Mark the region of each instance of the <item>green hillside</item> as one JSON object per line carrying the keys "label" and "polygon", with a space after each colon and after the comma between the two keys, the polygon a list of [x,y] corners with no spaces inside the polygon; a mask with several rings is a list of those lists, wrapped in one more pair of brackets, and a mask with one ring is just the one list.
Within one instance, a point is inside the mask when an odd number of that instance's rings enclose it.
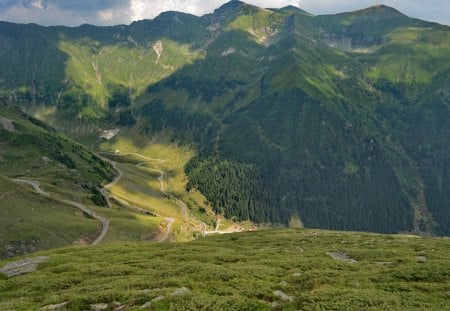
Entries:
{"label": "green hillside", "polygon": [[450,275],[450,262],[448,257],[449,239],[438,239],[311,230],[272,231],[265,231],[210,237],[187,243],[154,244],[134,243],[110,244],[94,247],[75,247],[42,252],[35,256],[49,256],[48,262],[41,264],[35,273],[0,279],[0,308],[4,310],[38,310],[45,306],[66,303],[68,310],[82,310],[93,309],[90,305],[105,304],[109,311],[119,306],[128,310],[274,310],[445,310],[448,306]]}
{"label": "green hillside", "polygon": [[[224,212],[226,216],[256,221],[287,224],[293,215],[299,215],[305,226],[352,230],[366,230],[382,232],[423,231],[448,234],[448,191],[425,179],[430,166],[441,168],[432,171],[443,181],[448,174],[448,143],[440,140],[448,135],[448,118],[438,117],[434,112],[436,104],[428,92],[429,87],[446,95],[448,87],[442,79],[449,68],[450,40],[448,27],[411,19],[388,7],[375,7],[351,13],[316,17],[303,14],[286,14],[279,24],[273,24],[280,14],[242,6],[230,9],[230,16],[235,16],[207,49],[206,58],[186,67],[148,89],[148,95],[141,99],[141,114],[149,119],[150,129],[159,130],[170,125],[184,132],[189,129],[203,152],[186,167],[190,180],[189,186],[200,189],[212,203],[217,212]],[[269,44],[264,45],[256,34],[262,23],[260,18],[265,18]],[[448,116],[448,97],[443,97],[439,114]],[[417,129],[417,118],[428,118],[418,122],[432,129],[421,131]],[[443,147],[438,160],[430,151]],[[416,134],[423,139],[418,147]]]}
{"label": "green hillside", "polygon": [[[114,172],[110,166],[79,145],[40,121],[18,110],[0,103],[0,224],[0,258],[9,257],[39,250],[69,245],[74,243],[85,244],[92,242],[100,230],[98,222],[84,215],[81,211],[59,199],[79,201],[80,200],[104,207],[106,203],[100,192],[101,184],[106,183],[113,177]],[[55,196],[47,196],[35,193],[25,182],[17,182],[16,179],[37,182],[47,191],[54,192]]]}
{"label": "green hillside", "polygon": [[0,258],[5,258],[34,252],[39,250],[65,246],[75,243],[80,244],[85,244],[92,240],[94,240],[99,229],[95,220],[84,217],[75,208],[52,199],[43,197],[24,186],[19,185],[0,174]]}
{"label": "green hillside", "polygon": [[391,233],[404,232],[444,235],[450,234],[450,189],[446,187],[450,174],[449,109],[450,27],[410,18],[393,8],[381,5],[342,14],[314,16],[298,8],[263,9],[237,1],[231,1],[210,14],[201,17],[175,12],[166,12],[152,20],[139,21],[127,26],[100,27],[85,25],[74,28],[0,23],[0,94],[7,102],[17,105],[95,148],[100,141],[95,130],[120,127],[122,138],[133,140],[126,132],[157,138],[161,131],[175,143],[196,150],[185,167],[187,191],[199,190],[215,212],[230,219],[275,225],[286,225],[297,216],[306,227]]}

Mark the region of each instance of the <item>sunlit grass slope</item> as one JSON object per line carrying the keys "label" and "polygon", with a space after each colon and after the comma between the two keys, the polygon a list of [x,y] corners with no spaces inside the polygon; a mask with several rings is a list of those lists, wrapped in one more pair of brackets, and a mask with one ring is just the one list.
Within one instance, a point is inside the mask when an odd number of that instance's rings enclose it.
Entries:
{"label": "sunlit grass slope", "polygon": [[164,134],[151,140],[142,136],[128,133],[111,141],[100,144],[101,155],[117,162],[118,168],[123,172],[123,176],[119,182],[109,189],[113,196],[118,199],[117,202],[148,211],[157,216],[160,221],[165,217],[175,218],[173,238],[177,240],[193,239],[193,235],[200,235],[202,220],[214,229],[215,223],[215,218],[210,206],[206,203],[206,199],[197,191],[193,190],[189,192],[186,191],[187,176],[184,171],[184,166],[194,154],[193,150],[186,146],[171,143]]}
{"label": "sunlit grass slope", "polygon": [[[71,82],[80,87],[105,108],[108,101],[116,96],[117,88],[123,88],[124,97],[135,97],[141,94],[147,86],[163,79],[184,65],[191,63],[199,57],[198,53],[191,50],[188,46],[166,39],[159,41],[149,42],[147,46],[130,46],[126,43],[119,42],[115,45],[108,45],[88,38],[79,41],[64,39],[60,41],[59,48],[70,56],[66,68],[66,76]],[[122,101],[120,105],[126,105]]]}

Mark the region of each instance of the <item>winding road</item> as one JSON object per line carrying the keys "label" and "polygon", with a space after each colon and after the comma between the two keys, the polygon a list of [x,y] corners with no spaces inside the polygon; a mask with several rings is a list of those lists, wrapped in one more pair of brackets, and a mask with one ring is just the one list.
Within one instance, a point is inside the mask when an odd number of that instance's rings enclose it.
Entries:
{"label": "winding road", "polygon": [[41,195],[52,198],[58,201],[75,207],[79,209],[88,215],[99,221],[102,225],[102,229],[99,235],[90,245],[96,245],[102,241],[106,235],[108,231],[109,227],[109,221],[105,218],[100,216],[93,211],[88,208],[83,204],[76,202],[68,200],[62,200],[54,197],[49,193],[44,191],[40,188],[40,184],[38,181],[23,179],[14,179],[15,182],[20,183],[31,185],[35,191]]}
{"label": "winding road", "polygon": [[[135,156],[146,161],[136,164],[137,167],[142,167],[160,174],[158,178],[160,185],[160,192],[170,199],[174,200],[179,209],[182,216],[187,219],[188,218],[187,211],[187,205],[172,194],[165,191],[164,186],[164,171],[154,168],[148,166],[149,162],[152,164],[157,163],[165,163],[165,160],[147,157],[143,155],[136,153],[103,152],[99,152],[96,154],[101,154],[119,156]],[[207,235],[218,234],[224,234],[237,232],[241,232],[242,228],[229,228],[225,230],[219,230],[220,220],[217,222],[216,227],[213,231],[207,231],[207,227],[206,223],[199,221],[194,218],[194,220],[200,224],[202,234],[203,238]],[[105,197],[109,196],[106,190],[116,183],[121,178],[122,174],[117,167],[116,162],[106,158],[102,158],[112,164],[115,169],[119,172],[119,176],[110,184],[103,189]],[[172,226],[175,218],[167,217],[163,219],[167,220],[167,228],[165,233],[158,241],[162,242],[168,239]],[[119,199],[118,202],[123,201],[128,206],[142,211],[142,209],[129,205],[127,202]],[[113,197],[117,200],[119,198]],[[159,215],[155,215],[160,217]]]}
{"label": "winding road", "polygon": [[[104,157],[100,157],[105,161],[109,162],[118,173],[116,177],[111,183],[107,185],[102,189],[102,194],[106,199],[107,197],[108,205],[111,206],[109,199],[111,196],[111,194],[106,191],[116,184],[123,177],[123,172],[117,167],[117,163],[114,161]],[[135,166],[142,166],[150,162],[164,163],[166,160],[150,158],[136,153],[124,153],[102,152],[98,152],[97,155],[104,154],[109,155],[122,156],[133,155],[142,159],[148,160],[145,162],[139,163]],[[167,240],[171,231],[175,219],[171,217],[166,217],[164,218],[167,223],[167,227],[163,236],[156,241],[163,242]],[[164,173],[162,170],[146,167],[147,169],[158,172],[161,175],[157,178],[160,183],[160,190],[164,195],[173,197],[172,195],[165,192],[164,189]],[[129,203],[123,200],[112,195],[115,200],[125,205],[130,208],[137,210],[144,213],[148,213],[148,211],[138,207],[130,205]],[[161,217],[159,214],[153,213],[156,217]]]}
{"label": "winding road", "polygon": [[[158,178],[160,185],[160,192],[170,199],[174,200],[179,209],[181,214],[184,218],[188,218],[187,213],[187,205],[175,196],[165,191],[164,186],[164,171],[146,166],[149,162],[164,163],[166,160],[151,158],[135,153],[98,152],[97,155],[112,165],[117,174],[113,181],[106,185],[101,189],[101,193],[104,197],[107,203],[108,207],[112,208],[111,197],[118,202],[130,208],[145,214],[149,214],[150,212],[141,208],[131,205],[126,201],[116,197],[108,191],[121,180],[123,173],[118,167],[116,162],[110,159],[100,156],[100,154],[122,156],[133,155],[147,161],[136,164],[137,167],[142,166],[149,170],[154,171],[160,174]],[[97,220],[102,224],[102,229],[98,236],[90,245],[96,245],[104,239],[109,229],[109,220],[97,214],[82,203],[56,198],[51,194],[41,189],[39,181],[24,179],[14,179],[15,182],[20,183],[27,184],[33,187],[34,190],[41,195],[52,198],[58,201],[75,207]],[[207,231],[207,227],[206,223],[199,221],[194,218],[195,222],[199,223],[201,227],[202,236],[214,234],[222,234],[236,232],[240,230],[218,230],[220,222],[219,220],[214,231]],[[167,224],[164,234],[155,241],[162,242],[167,241],[171,232],[175,219],[171,217],[163,217]],[[162,217],[155,213],[151,213],[153,216]]]}
{"label": "winding road", "polygon": [[174,200],[176,204],[180,209],[182,216],[187,217],[187,206],[184,202],[180,200],[175,196],[169,193],[164,190],[164,172],[161,170],[153,168],[150,168],[145,166],[146,162],[143,162],[138,164],[135,166],[139,166],[144,167],[149,170],[154,171],[160,174],[161,175],[157,178],[160,184],[160,192],[162,193],[169,198]]}
{"label": "winding road", "polygon": [[109,155],[122,156],[133,155],[146,160],[148,161],[152,161],[160,163],[165,163],[165,160],[162,159],[150,158],[137,153],[128,153],[110,152],[97,152],[97,156],[99,154],[105,154]]}
{"label": "winding road", "polygon": [[163,236],[157,241],[159,242],[163,242],[167,240],[171,231],[172,226],[174,222],[174,218],[168,217],[167,217],[163,219],[165,219],[167,223],[167,227],[165,232]]}
{"label": "winding road", "polygon": [[109,159],[105,158],[102,157],[103,160],[106,161],[111,164],[114,169],[117,173],[116,177],[114,178],[112,182],[106,185],[101,189],[101,193],[106,200],[107,202],[108,207],[111,208],[112,206],[110,199],[110,195],[107,189],[109,189],[119,182],[118,181],[122,178],[123,174],[123,172],[117,167],[117,163]]}

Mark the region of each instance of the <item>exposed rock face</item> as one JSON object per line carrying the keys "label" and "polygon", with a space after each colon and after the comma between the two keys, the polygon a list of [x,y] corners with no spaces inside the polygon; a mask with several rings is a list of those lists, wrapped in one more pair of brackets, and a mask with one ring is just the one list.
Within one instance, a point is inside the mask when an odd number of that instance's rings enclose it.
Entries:
{"label": "exposed rock face", "polygon": [[0,268],[0,273],[4,273],[7,277],[11,277],[19,275],[33,272],[37,270],[38,265],[49,260],[49,257],[45,256],[38,256],[40,257],[28,258],[23,260],[12,262],[6,265],[1,269]]}
{"label": "exposed rock face", "polygon": [[177,289],[170,295],[174,297],[185,296],[191,293],[191,292],[188,288],[184,287],[182,287]]}
{"label": "exposed rock face", "polygon": [[98,311],[107,310],[108,308],[108,304],[104,303],[99,303],[95,304],[91,304],[90,306],[90,310],[94,311]]}
{"label": "exposed rock face", "polygon": [[17,241],[13,241],[9,243],[4,245],[5,252],[1,253],[0,254],[0,259],[3,259],[18,256],[25,254],[32,253],[36,251],[41,241],[38,240],[33,238],[25,238]]}
{"label": "exposed rock face", "polygon": [[116,128],[117,129],[107,130],[103,130],[101,133],[100,138],[103,138],[107,140],[110,140],[120,133],[120,129]]}
{"label": "exposed rock face", "polygon": [[341,261],[349,263],[356,263],[357,261],[353,259],[346,254],[342,252],[327,252],[327,256],[328,255],[335,260]]}
{"label": "exposed rock face", "polygon": [[59,304],[57,304],[49,305],[42,308],[41,307],[41,311],[53,311],[66,310],[68,306],[68,302],[67,301]]}
{"label": "exposed rock face", "polygon": [[0,117],[0,125],[6,130],[12,132],[16,131],[12,120],[5,118],[1,116]]}
{"label": "exposed rock face", "polygon": [[227,56],[236,52],[236,49],[233,47],[231,47],[226,50],[222,52],[221,56],[223,57]]}
{"label": "exposed rock face", "polygon": [[157,55],[157,61],[158,63],[164,51],[164,49],[162,41],[159,40],[153,45],[153,49]]}
{"label": "exposed rock face", "polygon": [[343,31],[338,33],[322,32],[321,41],[328,45],[330,47],[346,52],[369,51],[383,43],[382,39],[370,36],[364,36],[352,33],[344,29]]}
{"label": "exposed rock face", "polygon": [[280,284],[280,286],[284,287],[288,286],[288,282],[286,281],[281,281]]}
{"label": "exposed rock face", "polygon": [[425,256],[416,256],[417,261],[419,262],[423,262],[427,261],[427,257]]}
{"label": "exposed rock face", "polygon": [[283,292],[278,290],[277,290],[273,292],[274,295],[284,301],[292,302],[293,300],[293,299]]}

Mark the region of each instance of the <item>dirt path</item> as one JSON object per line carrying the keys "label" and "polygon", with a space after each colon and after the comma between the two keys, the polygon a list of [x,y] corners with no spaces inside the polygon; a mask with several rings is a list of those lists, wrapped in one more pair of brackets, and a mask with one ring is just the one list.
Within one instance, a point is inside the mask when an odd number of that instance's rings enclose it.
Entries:
{"label": "dirt path", "polygon": [[97,154],[105,154],[109,155],[122,156],[133,155],[145,160],[150,161],[161,163],[165,163],[165,160],[161,159],[151,158],[144,156],[140,154],[134,153],[123,153],[117,152],[119,153],[111,152],[97,152]]}
{"label": "dirt path", "polygon": [[149,166],[145,166],[149,163],[145,162],[141,162],[141,163],[136,164],[136,167],[143,167],[149,170],[159,173],[160,175],[158,178],[158,180],[160,184],[160,190],[163,194],[167,195],[168,194],[164,192],[164,173],[162,170],[148,167]]}
{"label": "dirt path", "polygon": [[[122,177],[123,173],[117,166],[116,162],[107,158],[101,157],[105,161],[109,162],[118,173],[116,177],[111,183],[107,185],[102,189],[102,193],[107,200],[110,207],[111,207],[110,199],[111,195],[107,190],[114,186]],[[139,154],[135,153],[122,153],[102,152],[98,152],[97,155],[102,154],[121,156],[132,155],[145,159],[152,162],[164,163],[166,161],[159,159],[149,158]],[[157,242],[162,242],[167,240],[172,229],[172,226],[175,220],[171,217],[164,217],[167,223],[167,227],[165,232],[163,236]],[[147,167],[145,168],[157,172],[161,175],[157,178],[160,183],[160,190],[164,195],[174,197],[170,194],[164,192],[164,172],[161,170]],[[131,208],[139,211],[144,213],[147,211],[143,209],[132,205],[127,202],[121,199],[114,196],[114,199],[123,204]],[[143,166],[148,162],[137,163],[136,167]],[[162,217],[154,213],[153,214],[158,217]],[[183,204],[185,206],[184,201]]]}
{"label": "dirt path", "polygon": [[110,198],[110,194],[107,190],[109,189],[119,182],[123,175],[123,172],[117,167],[117,163],[116,162],[106,158],[101,157],[103,160],[111,164],[114,169],[117,173],[117,174],[113,181],[110,183],[106,185],[101,189],[101,193],[106,200],[107,202],[108,207],[111,208],[112,204]]}
{"label": "dirt path", "polygon": [[221,220],[217,220],[216,226],[214,230],[212,231],[206,231],[206,223],[205,226],[205,231],[203,231],[203,235],[205,236],[207,235],[211,235],[220,234],[218,235],[225,234],[236,233],[246,231],[240,226],[236,225],[232,225],[228,227],[229,228],[223,230],[219,230],[219,228]]}
{"label": "dirt path", "polygon": [[14,179],[15,182],[20,183],[24,183],[32,186],[35,191],[42,195],[50,197],[50,194],[44,191],[40,188],[40,183],[37,181],[21,179]]}
{"label": "dirt path", "polygon": [[[220,220],[217,221],[216,228],[212,231],[207,231],[207,226],[205,223],[193,218],[189,218],[187,214],[187,204],[180,200],[175,196],[165,191],[164,186],[164,177],[165,179],[164,171],[156,168],[149,167],[148,164],[165,163],[165,160],[147,157],[140,154],[134,153],[103,152],[99,152],[96,154],[101,154],[119,156],[133,155],[147,161],[136,164],[136,167],[143,167],[148,170],[156,172],[160,174],[158,178],[160,185],[160,192],[170,199],[174,200],[177,206],[180,210],[181,215],[187,220],[189,220],[195,226],[199,225],[203,236],[217,234],[226,234],[238,232],[242,232],[243,228],[230,226],[230,227],[224,230],[219,230]],[[115,169],[119,172],[119,176],[110,184],[104,187],[105,197],[110,197],[106,190],[108,189],[118,182],[122,176],[122,172],[117,167],[117,162],[101,157],[113,165]],[[170,234],[174,222],[174,218],[166,217],[167,225],[166,231],[162,237],[158,240],[159,242],[166,241]],[[133,207],[136,209],[143,210],[137,207]],[[160,215],[155,214],[156,216],[161,217]],[[130,205],[126,202],[126,205]]]}
{"label": "dirt path", "polygon": [[149,170],[154,171],[160,174],[161,175],[157,178],[160,184],[160,192],[161,192],[166,196],[174,200],[176,204],[179,208],[182,216],[187,217],[187,205],[182,201],[173,195],[169,193],[164,190],[164,171],[163,171],[159,169],[151,168],[146,166],[147,162],[143,162],[136,165],[137,166],[144,167]]}
{"label": "dirt path", "polygon": [[205,237],[206,235],[206,230],[207,226],[206,223],[202,222],[201,221],[202,229],[202,237]]}
{"label": "dirt path", "polygon": [[20,183],[24,183],[32,186],[35,191],[40,194],[44,196],[52,198],[58,201],[75,207],[97,220],[102,224],[102,229],[99,235],[90,245],[96,245],[102,241],[106,235],[109,228],[109,222],[107,219],[100,216],[88,208],[83,204],[76,202],[68,200],[63,200],[56,198],[54,198],[51,194],[44,191],[40,188],[40,184],[38,181],[22,179],[14,179],[15,182]]}
{"label": "dirt path", "polygon": [[165,218],[164,218],[167,223],[167,227],[165,232],[163,236],[158,240],[158,242],[162,242],[167,241],[168,238],[172,228],[172,226],[175,220],[173,219],[175,218],[167,217]]}
{"label": "dirt path", "polygon": [[[206,235],[223,234],[227,234],[241,232],[246,230],[239,226],[230,226],[227,228],[219,231],[220,220],[218,220],[215,228],[211,231],[207,231],[207,227],[206,223],[200,221],[194,217],[189,217],[187,210],[188,210],[186,203],[176,197],[172,194],[165,191],[164,186],[164,177],[165,179],[164,171],[159,169],[153,168],[148,166],[148,164],[153,164],[158,163],[160,164],[165,163],[165,160],[147,157],[143,155],[136,153],[102,152],[97,153],[99,154],[103,154],[119,156],[123,156],[132,155],[140,158],[147,161],[136,164],[137,167],[143,167],[151,171],[159,173],[161,175],[157,178],[160,184],[160,192],[170,199],[174,200],[177,206],[180,210],[181,215],[192,224],[196,227],[200,226],[200,229],[204,238]],[[172,218],[165,218],[168,223],[166,232],[161,240],[165,240],[168,238],[174,219]]]}

